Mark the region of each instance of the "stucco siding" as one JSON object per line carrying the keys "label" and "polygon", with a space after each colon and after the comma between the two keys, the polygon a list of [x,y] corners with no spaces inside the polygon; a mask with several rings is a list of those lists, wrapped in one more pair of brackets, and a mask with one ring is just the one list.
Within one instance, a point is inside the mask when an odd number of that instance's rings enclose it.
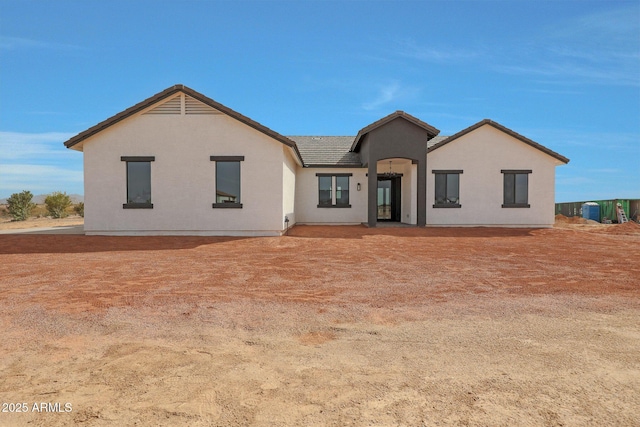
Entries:
{"label": "stucco siding", "polygon": [[[297,224],[360,224],[367,221],[367,169],[363,168],[299,168],[296,177],[296,196],[295,207]],[[352,175],[349,180],[349,196],[350,208],[318,208],[319,193],[317,173],[329,174],[334,173],[338,174],[351,173]],[[357,191],[357,183],[361,184],[361,191]]]}
{"label": "stucco siding", "polygon": [[[85,229],[88,234],[130,233],[135,234],[254,234],[277,234],[282,230],[283,214],[283,152],[281,143],[225,115],[148,115],[140,114],[108,128],[84,142],[85,173]],[[241,164],[241,209],[215,209],[211,206],[215,201],[215,162],[210,160],[211,156],[245,156]],[[155,156],[155,161],[151,162],[151,186],[153,209],[122,209],[126,199],[126,162],[121,161],[121,156]]]}
{"label": "stucco siding", "polygon": [[[559,162],[548,155],[489,125],[485,125],[428,154],[427,189],[427,225],[476,226],[511,226],[552,227],[554,220],[554,203],[555,167]],[[530,170],[528,185],[528,196],[529,208],[503,208],[503,175],[502,170]],[[460,176],[459,191],[461,208],[434,208],[435,196],[435,177],[432,170],[464,170]]]}
{"label": "stucco siding", "polygon": [[296,172],[298,166],[291,153],[291,149],[284,146],[282,147],[284,160],[282,166],[283,174],[282,191],[283,197],[283,228],[287,228],[287,224],[284,221],[285,216],[289,219],[288,228],[292,226],[296,223],[295,204]]}

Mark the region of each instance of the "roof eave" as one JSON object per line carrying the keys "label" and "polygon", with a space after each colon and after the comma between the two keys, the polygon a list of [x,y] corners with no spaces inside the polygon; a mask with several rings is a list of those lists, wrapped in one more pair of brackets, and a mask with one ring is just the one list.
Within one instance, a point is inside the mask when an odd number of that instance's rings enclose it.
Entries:
{"label": "roof eave", "polygon": [[496,122],[489,119],[484,119],[479,122],[470,126],[427,149],[428,153],[433,151],[467,134],[485,125],[489,125],[541,151],[565,164],[569,163],[570,159],[569,159],[550,149],[516,132]]}
{"label": "roof eave", "polygon": [[361,164],[305,164],[304,167],[307,168],[362,168],[365,167]]}
{"label": "roof eave", "polygon": [[368,133],[381,126],[397,118],[402,118],[426,130],[430,139],[438,135],[440,130],[413,116],[401,110],[398,110],[371,124],[360,130],[356,136],[352,145],[350,151],[357,152],[359,148],[361,138]]}
{"label": "roof eave", "polygon": [[113,116],[84,131],[73,137],[64,143],[65,147],[70,148],[111,126],[141,111],[158,102],[179,92],[182,92],[220,111],[254,129],[267,135],[292,148],[301,164],[305,164],[295,142],[286,137],[251,119],[230,108],[225,106],[202,94],[192,89],[181,84],[177,84],[160,92]]}
{"label": "roof eave", "polygon": [[65,148],[70,148],[109,127],[143,110],[149,106],[162,100],[184,89],[184,85],[175,85],[156,94],[97,124],[64,142]]}

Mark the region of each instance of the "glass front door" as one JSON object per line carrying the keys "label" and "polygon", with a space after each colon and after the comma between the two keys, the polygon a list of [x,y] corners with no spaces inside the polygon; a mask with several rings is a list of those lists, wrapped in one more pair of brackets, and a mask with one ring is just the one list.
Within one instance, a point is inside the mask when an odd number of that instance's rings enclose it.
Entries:
{"label": "glass front door", "polygon": [[377,220],[391,220],[391,180],[380,180],[379,178],[377,192],[378,190],[377,201]]}
{"label": "glass front door", "polygon": [[377,196],[377,221],[400,221],[400,188],[401,178],[400,176],[392,177],[378,177]]}

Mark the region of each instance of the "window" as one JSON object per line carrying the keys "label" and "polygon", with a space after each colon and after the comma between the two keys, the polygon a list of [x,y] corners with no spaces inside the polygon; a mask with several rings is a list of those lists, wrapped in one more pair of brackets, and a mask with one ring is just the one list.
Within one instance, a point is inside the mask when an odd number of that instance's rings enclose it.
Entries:
{"label": "window", "polygon": [[215,162],[215,178],[216,190],[215,203],[212,204],[213,208],[242,208],[241,197],[241,169],[240,162],[244,160],[244,156],[211,156],[210,160]]}
{"label": "window", "polygon": [[151,201],[151,163],[156,158],[152,156],[141,157],[143,156],[122,156],[120,160],[126,162],[127,198],[127,202],[123,204],[123,208],[128,209],[149,209],[154,207]]}
{"label": "window", "polygon": [[435,201],[434,208],[461,208],[459,193],[459,188],[460,174],[464,171],[460,170],[434,170],[432,171],[435,175]]}
{"label": "window", "polygon": [[349,206],[349,176],[336,176],[336,206]]}
{"label": "window", "polygon": [[504,191],[503,208],[529,208],[528,199],[528,175],[533,172],[530,170],[502,170],[504,181]]}
{"label": "window", "polygon": [[319,202],[318,206],[332,206],[332,176],[319,176]]}
{"label": "window", "polygon": [[348,208],[352,207],[349,203],[349,178],[353,174],[323,174],[317,173],[318,178],[319,198],[318,207],[327,207]]}

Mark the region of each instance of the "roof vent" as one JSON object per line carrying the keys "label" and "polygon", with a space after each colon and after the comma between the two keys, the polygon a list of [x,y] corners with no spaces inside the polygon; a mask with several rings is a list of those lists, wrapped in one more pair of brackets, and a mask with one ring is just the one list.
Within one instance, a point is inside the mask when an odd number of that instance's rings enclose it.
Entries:
{"label": "roof vent", "polygon": [[208,105],[201,102],[194,98],[190,96],[186,96],[185,105],[185,113],[188,114],[222,114],[222,113]]}
{"label": "roof vent", "polygon": [[174,97],[144,113],[145,114],[170,114],[181,115],[181,97],[182,96],[178,95]]}

